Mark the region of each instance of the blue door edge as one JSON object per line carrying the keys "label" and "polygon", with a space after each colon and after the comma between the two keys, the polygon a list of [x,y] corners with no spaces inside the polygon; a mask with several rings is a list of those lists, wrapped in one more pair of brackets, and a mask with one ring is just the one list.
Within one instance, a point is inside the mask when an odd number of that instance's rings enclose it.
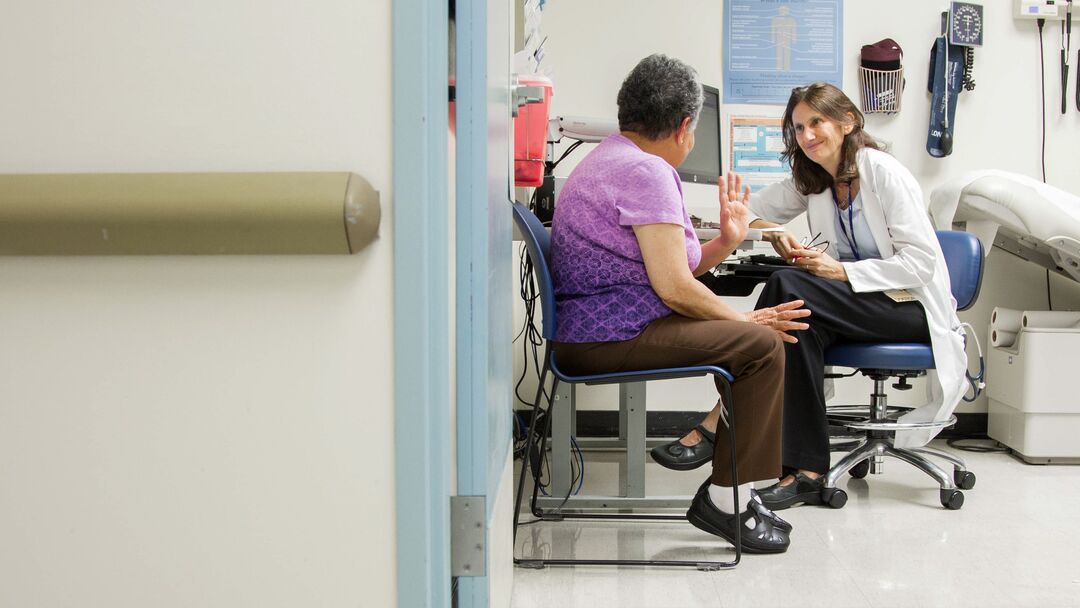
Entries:
{"label": "blue door edge", "polygon": [[450,475],[449,418],[449,330],[446,312],[450,303],[445,264],[449,246],[447,189],[448,179],[447,31],[448,25],[447,3],[422,0],[392,0],[392,81],[394,305],[395,517],[397,606],[450,607],[450,539],[449,516]]}
{"label": "blue door edge", "polygon": [[[486,315],[479,315],[477,311],[486,311],[488,299],[487,286],[487,147],[487,0],[458,0],[455,5],[457,11],[455,60],[456,90],[455,271],[456,316],[457,404],[456,413],[458,494],[487,496],[487,479],[476,463],[486,458],[483,448],[488,428],[486,413],[474,404],[486,394],[487,342]],[[458,580],[458,605],[462,608],[486,608],[489,604],[487,575],[479,577],[463,577]],[[489,549],[484,559],[491,559]],[[485,563],[485,574],[491,568]]]}

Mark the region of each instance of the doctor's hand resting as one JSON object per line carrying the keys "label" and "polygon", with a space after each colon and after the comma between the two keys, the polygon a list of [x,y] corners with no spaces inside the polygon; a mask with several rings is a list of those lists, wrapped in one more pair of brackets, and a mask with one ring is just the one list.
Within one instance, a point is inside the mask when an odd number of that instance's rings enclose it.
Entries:
{"label": "doctor's hand resting", "polygon": [[825,253],[812,248],[804,248],[795,251],[791,262],[796,266],[806,270],[815,276],[842,281],[848,281],[847,273],[843,264]]}
{"label": "doctor's hand resting", "polygon": [[[554,212],[551,241],[551,266],[556,298],[557,328],[552,346],[558,367],[577,375],[709,365],[724,366],[736,378],[731,386],[736,417],[737,477],[742,484],[781,475],[780,451],[784,353],[784,340],[794,338],[787,334],[809,328],[801,319],[810,314],[798,300],[778,302],[748,315],[737,311],[695,279],[728,257],[747,232],[749,193],[733,175],[720,188],[721,235],[704,244],[699,242],[686,212],[677,168],[695,146],[694,130],[703,102],[703,90],[694,70],[679,60],[656,54],[642,60],[625,79],[617,96],[619,133],[606,138],[581,161],[566,180]],[[697,527],[733,542],[740,527],[742,550],[773,554],[788,549],[790,526],[752,498],[750,486],[740,490],[745,504],[735,505],[728,432],[717,432],[719,405],[693,435],[698,440],[672,446],[658,457],[692,455],[700,465],[713,460],[712,474],[701,486],[687,514]]]}
{"label": "doctor's hand resting", "polygon": [[[813,312],[808,329],[790,332],[796,339],[785,343],[783,454],[784,473],[777,483],[759,492],[767,507],[776,511],[798,504],[821,504],[822,477],[830,465],[824,390],[824,350],[837,341],[874,342],[931,342],[937,369],[928,373],[931,405],[953,407],[963,395],[966,363],[959,326],[943,256],[925,208],[920,187],[910,172],[865,131],[862,113],[842,91],[829,84],[817,83],[792,90],[783,119],[784,158],[791,163],[792,177],[752,195],[748,203],[751,228],[781,227],[805,212],[814,241],[804,245],[785,230],[764,233],[778,254],[796,266],[771,275],[758,300],[757,309],[769,310],[784,302],[801,299]],[[900,289],[915,300],[897,302],[886,293]]]}

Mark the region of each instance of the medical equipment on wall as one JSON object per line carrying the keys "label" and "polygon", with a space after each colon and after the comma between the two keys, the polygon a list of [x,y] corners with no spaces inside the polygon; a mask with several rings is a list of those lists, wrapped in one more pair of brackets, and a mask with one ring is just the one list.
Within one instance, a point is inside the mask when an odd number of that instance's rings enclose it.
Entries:
{"label": "medical equipment on wall", "polygon": [[[1073,0],[1015,0],[1015,18],[1023,20],[1037,20],[1040,39],[1040,63],[1042,67],[1042,32],[1046,21],[1061,21],[1060,40],[1060,72],[1061,94],[1061,113],[1066,114],[1068,107],[1071,49],[1071,29]],[[1073,93],[1076,109],[1080,112],[1080,68],[1078,68],[1077,75],[1073,77],[1074,85]],[[1077,63],[1080,64],[1080,48],[1077,52]]]}
{"label": "medical equipment on wall", "polygon": [[[1067,98],[1069,74],[1069,62],[1071,50],[1072,1],[1073,0],[1067,0],[1065,20],[1062,25],[1061,38],[1061,51],[1060,55],[1061,63],[1061,113],[1064,115],[1067,111]],[[1080,74],[1077,78],[1076,103],[1078,110],[1080,110]],[[1078,51],[1078,57],[1080,57],[1080,51]]]}
{"label": "medical equipment on wall", "polygon": [[[545,224],[550,222],[553,216],[555,203],[561,183],[566,178],[556,178],[553,173],[556,166],[583,143],[598,143],[608,136],[619,132],[618,120],[611,118],[576,116],[557,116],[548,120],[546,132],[546,158],[544,162],[543,181],[535,190],[529,206],[530,210]],[[559,157],[555,159],[555,144],[560,143],[565,137],[574,140]]]}
{"label": "medical equipment on wall", "polygon": [[862,108],[864,113],[895,113],[900,110],[902,93],[905,84],[902,64],[903,50],[894,40],[887,38],[872,44],[863,46],[861,50],[859,73]]}
{"label": "medical equipment on wall", "polygon": [[[1080,462],[1080,408],[1072,381],[1076,368],[1072,354],[1080,351],[1080,312],[995,309],[991,317],[986,373],[989,402],[989,436],[1010,447],[1027,462]],[[977,235],[988,253],[992,245],[1080,283],[1080,197],[1024,176],[1001,171],[969,172],[932,191],[929,210],[936,228],[962,228]]]}
{"label": "medical equipment on wall", "polygon": [[983,10],[981,5],[963,2],[952,2],[948,13],[942,13],[942,35],[936,39],[930,55],[930,75],[928,81],[928,89],[932,96],[931,114],[926,148],[930,155],[936,157],[948,156],[952,152],[956,105],[961,89],[971,91],[976,87],[972,74],[974,62],[974,48],[983,44]]}

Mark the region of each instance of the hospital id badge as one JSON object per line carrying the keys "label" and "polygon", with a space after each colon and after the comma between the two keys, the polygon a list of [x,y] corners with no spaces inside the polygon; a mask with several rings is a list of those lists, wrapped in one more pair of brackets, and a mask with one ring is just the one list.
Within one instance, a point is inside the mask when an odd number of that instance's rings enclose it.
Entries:
{"label": "hospital id badge", "polygon": [[894,289],[892,290],[887,290],[883,293],[895,302],[899,303],[915,301],[918,299],[906,289]]}

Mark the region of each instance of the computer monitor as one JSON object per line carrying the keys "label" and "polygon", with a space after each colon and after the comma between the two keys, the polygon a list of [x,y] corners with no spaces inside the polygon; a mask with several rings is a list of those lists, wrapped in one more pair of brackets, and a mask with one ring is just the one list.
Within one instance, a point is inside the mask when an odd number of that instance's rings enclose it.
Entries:
{"label": "computer monitor", "polygon": [[721,136],[719,90],[704,84],[704,103],[698,121],[695,133],[695,146],[687,158],[677,169],[682,180],[686,182],[709,184],[716,184],[721,172]]}

